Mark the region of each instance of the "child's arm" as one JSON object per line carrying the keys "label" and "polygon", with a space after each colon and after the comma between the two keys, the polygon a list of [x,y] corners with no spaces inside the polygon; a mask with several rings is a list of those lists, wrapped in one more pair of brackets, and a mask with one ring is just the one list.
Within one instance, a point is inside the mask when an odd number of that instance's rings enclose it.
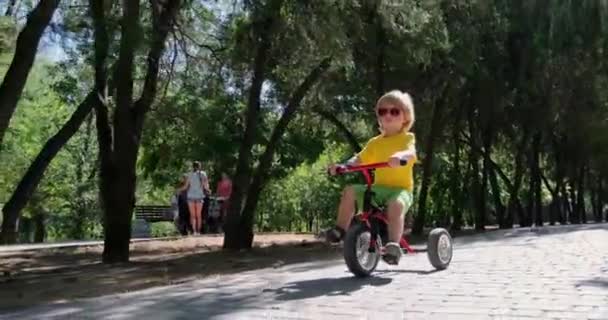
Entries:
{"label": "child's arm", "polygon": [[359,155],[355,155],[346,162],[347,165],[355,166],[360,164],[361,163],[361,159],[360,159]]}
{"label": "child's arm", "polygon": [[415,144],[412,143],[406,150],[396,152],[393,155],[389,160],[389,165],[392,167],[396,167],[401,165],[401,159],[409,161],[407,162],[416,161],[417,158],[416,153],[416,149]]}

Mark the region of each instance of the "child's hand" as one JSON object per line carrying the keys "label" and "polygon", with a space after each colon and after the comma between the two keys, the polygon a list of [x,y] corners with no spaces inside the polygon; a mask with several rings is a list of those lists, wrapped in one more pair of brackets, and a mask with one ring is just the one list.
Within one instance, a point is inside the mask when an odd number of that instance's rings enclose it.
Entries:
{"label": "child's hand", "polygon": [[414,158],[413,154],[409,152],[398,152],[389,158],[388,163],[389,167],[393,167],[391,168],[402,166],[401,161],[405,160],[409,161]]}
{"label": "child's hand", "polygon": [[393,168],[401,166],[401,158],[396,156],[391,156],[393,157],[389,158],[388,163],[389,167]]}
{"label": "child's hand", "polygon": [[329,174],[329,175],[334,176],[336,175],[337,167],[339,167],[335,164],[333,164],[329,166],[327,170]]}

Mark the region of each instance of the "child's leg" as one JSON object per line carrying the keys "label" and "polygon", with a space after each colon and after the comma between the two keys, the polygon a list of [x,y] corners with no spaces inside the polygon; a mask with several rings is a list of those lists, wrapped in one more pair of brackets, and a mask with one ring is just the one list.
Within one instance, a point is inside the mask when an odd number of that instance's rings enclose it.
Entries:
{"label": "child's leg", "polygon": [[336,226],[326,231],[325,232],[325,236],[328,241],[332,243],[336,243],[341,241],[346,231],[349,227],[355,212],[355,203],[358,197],[357,192],[358,194],[357,188],[353,186],[349,186],[344,189],[339,206],[338,211],[338,215],[336,223]]}
{"label": "child's leg", "polygon": [[354,214],[355,208],[356,194],[354,186],[349,186],[344,189],[338,210],[338,216],[336,225],[344,230],[348,230],[351,221]]}
{"label": "child's leg", "polygon": [[399,243],[403,233],[404,227],[404,204],[399,200],[393,200],[388,203],[387,209],[388,223],[388,238],[390,242]]}
{"label": "child's leg", "polygon": [[409,191],[402,189],[379,186],[374,189],[380,201],[386,204],[386,210],[388,221],[388,238],[389,242],[394,242],[399,243],[404,231],[404,224],[405,214],[409,209],[413,200],[412,195]]}

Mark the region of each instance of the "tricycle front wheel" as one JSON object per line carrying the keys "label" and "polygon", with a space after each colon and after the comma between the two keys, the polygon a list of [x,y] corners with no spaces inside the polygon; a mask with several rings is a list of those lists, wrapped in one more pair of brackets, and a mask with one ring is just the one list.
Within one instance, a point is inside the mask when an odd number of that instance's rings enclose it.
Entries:
{"label": "tricycle front wheel", "polygon": [[380,249],[382,245],[380,237],[377,237],[375,247],[370,250],[371,236],[370,230],[364,225],[360,223],[353,223],[345,235],[343,252],[345,261],[348,268],[356,277],[368,277],[376,268],[380,259],[381,255]]}

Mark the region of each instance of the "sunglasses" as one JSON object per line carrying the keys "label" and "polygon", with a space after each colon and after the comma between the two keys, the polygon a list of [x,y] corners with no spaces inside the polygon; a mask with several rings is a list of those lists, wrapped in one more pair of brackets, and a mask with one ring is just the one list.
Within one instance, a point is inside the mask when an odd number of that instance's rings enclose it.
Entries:
{"label": "sunglasses", "polygon": [[401,109],[397,108],[378,108],[377,111],[377,115],[381,117],[386,115],[390,113],[390,115],[396,117],[400,115],[401,113]]}

